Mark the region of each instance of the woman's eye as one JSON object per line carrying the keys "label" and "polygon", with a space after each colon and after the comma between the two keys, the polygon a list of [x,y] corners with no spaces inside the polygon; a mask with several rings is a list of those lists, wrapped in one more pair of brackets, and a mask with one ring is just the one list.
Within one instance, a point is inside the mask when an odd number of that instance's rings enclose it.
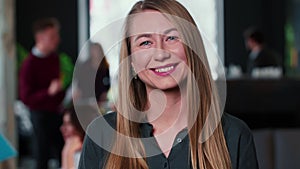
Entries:
{"label": "woman's eye", "polygon": [[179,38],[176,36],[168,36],[167,38],[167,42],[169,40],[173,41],[171,40],[177,40]]}
{"label": "woman's eye", "polygon": [[140,42],[140,46],[147,46],[151,44],[151,42],[149,41],[145,41],[141,43]]}

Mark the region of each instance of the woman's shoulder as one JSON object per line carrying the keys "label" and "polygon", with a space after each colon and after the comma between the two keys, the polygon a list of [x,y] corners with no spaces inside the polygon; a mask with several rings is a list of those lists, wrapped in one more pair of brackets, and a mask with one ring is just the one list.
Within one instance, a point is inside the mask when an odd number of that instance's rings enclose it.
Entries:
{"label": "woman's shoulder", "polygon": [[222,117],[222,122],[223,130],[226,141],[227,146],[230,154],[232,166],[233,169],[241,168],[250,169],[257,169],[258,167],[256,153],[255,146],[251,130],[250,129],[245,122],[233,116],[226,113],[224,113]]}
{"label": "woman's shoulder", "polygon": [[79,168],[83,169],[98,168],[103,168],[100,166],[103,166],[106,158],[108,154],[111,150],[112,149],[115,131],[116,121],[116,113],[111,113],[98,117],[92,121],[89,125],[87,129],[86,136],[85,138],[79,165]]}
{"label": "woman's shoulder", "polygon": [[105,145],[109,143],[111,143],[112,140],[114,135],[116,132],[115,127],[116,129],[116,113],[111,113],[100,116],[96,118],[88,125],[86,133],[87,138],[90,143],[95,144],[101,147],[101,148],[105,148]]}
{"label": "woman's shoulder", "polygon": [[102,116],[100,116],[96,118],[88,125],[87,132],[86,132],[89,137],[94,141],[103,141],[103,136],[109,136],[110,139],[114,132],[115,134],[116,125],[117,113],[114,112],[108,113]]}
{"label": "woman's shoulder", "polygon": [[111,112],[109,113],[108,113],[102,116],[100,116],[96,118],[89,124],[88,129],[89,130],[96,128],[101,127],[107,126],[108,128],[107,124],[108,125],[113,128],[116,128],[116,124],[117,114],[116,112]]}
{"label": "woman's shoulder", "polygon": [[235,136],[244,135],[252,135],[250,129],[246,123],[240,119],[234,116],[227,113],[224,113],[222,117],[222,125],[225,137],[228,136],[237,135]]}

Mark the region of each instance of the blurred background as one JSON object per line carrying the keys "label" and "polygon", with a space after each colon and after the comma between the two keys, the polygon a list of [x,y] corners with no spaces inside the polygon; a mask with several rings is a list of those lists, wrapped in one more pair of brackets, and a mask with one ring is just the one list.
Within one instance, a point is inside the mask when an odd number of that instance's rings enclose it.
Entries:
{"label": "blurred background", "polygon": [[[300,169],[300,144],[300,90],[300,0],[233,0],[229,1],[217,0],[199,0],[195,1],[179,0],[191,13],[196,21],[199,28],[209,42],[210,47],[216,53],[223,64],[226,75],[227,89],[227,98],[224,112],[234,115],[245,121],[253,132],[256,146],[260,169]],[[74,65],[82,48],[88,39],[97,37],[97,33],[103,30],[111,23],[126,16],[129,9],[137,0],[79,0],[75,1],[67,0],[62,1],[56,0],[0,0],[0,127],[0,131],[16,149],[18,153],[17,157],[0,162],[0,168],[8,169],[21,168],[30,168],[31,159],[30,122],[19,110],[24,110],[15,104],[19,98],[17,86],[20,66],[34,44],[34,40],[32,32],[32,25],[35,20],[45,17],[54,17],[59,20],[61,41],[58,52]],[[275,67],[258,67],[249,74],[248,69],[248,63],[252,53],[248,46],[245,31],[251,27],[257,27],[264,38],[264,44],[275,53],[279,63]],[[114,88],[115,76],[118,66],[118,47],[104,46],[105,54],[110,65],[111,88]],[[210,62],[212,68],[218,63],[212,58]],[[66,64],[65,70],[69,71],[70,64]],[[108,32],[108,34],[118,34],[122,31],[118,32]]]}

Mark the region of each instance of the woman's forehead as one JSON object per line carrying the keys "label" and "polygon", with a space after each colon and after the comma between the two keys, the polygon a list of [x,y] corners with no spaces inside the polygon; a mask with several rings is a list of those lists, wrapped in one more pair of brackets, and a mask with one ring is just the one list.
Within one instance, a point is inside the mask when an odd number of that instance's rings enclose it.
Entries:
{"label": "woman's forehead", "polygon": [[157,11],[153,10],[144,10],[146,11],[142,12],[132,15],[129,16],[130,23],[129,24],[129,36],[132,36],[142,34],[164,34],[165,31],[170,29],[174,28],[174,25],[161,13]]}

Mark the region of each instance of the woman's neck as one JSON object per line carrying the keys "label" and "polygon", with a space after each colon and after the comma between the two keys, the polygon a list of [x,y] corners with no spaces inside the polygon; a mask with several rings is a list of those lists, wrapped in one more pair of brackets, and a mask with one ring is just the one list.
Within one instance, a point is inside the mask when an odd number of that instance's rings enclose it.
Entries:
{"label": "woman's neck", "polygon": [[174,130],[178,132],[187,126],[187,113],[186,108],[185,95],[180,92],[179,88],[177,89],[164,91],[158,90],[152,90],[148,92],[149,108],[147,111],[147,117],[150,123],[153,125],[154,129],[154,134],[159,134],[163,132],[165,132],[172,128],[172,130]]}

